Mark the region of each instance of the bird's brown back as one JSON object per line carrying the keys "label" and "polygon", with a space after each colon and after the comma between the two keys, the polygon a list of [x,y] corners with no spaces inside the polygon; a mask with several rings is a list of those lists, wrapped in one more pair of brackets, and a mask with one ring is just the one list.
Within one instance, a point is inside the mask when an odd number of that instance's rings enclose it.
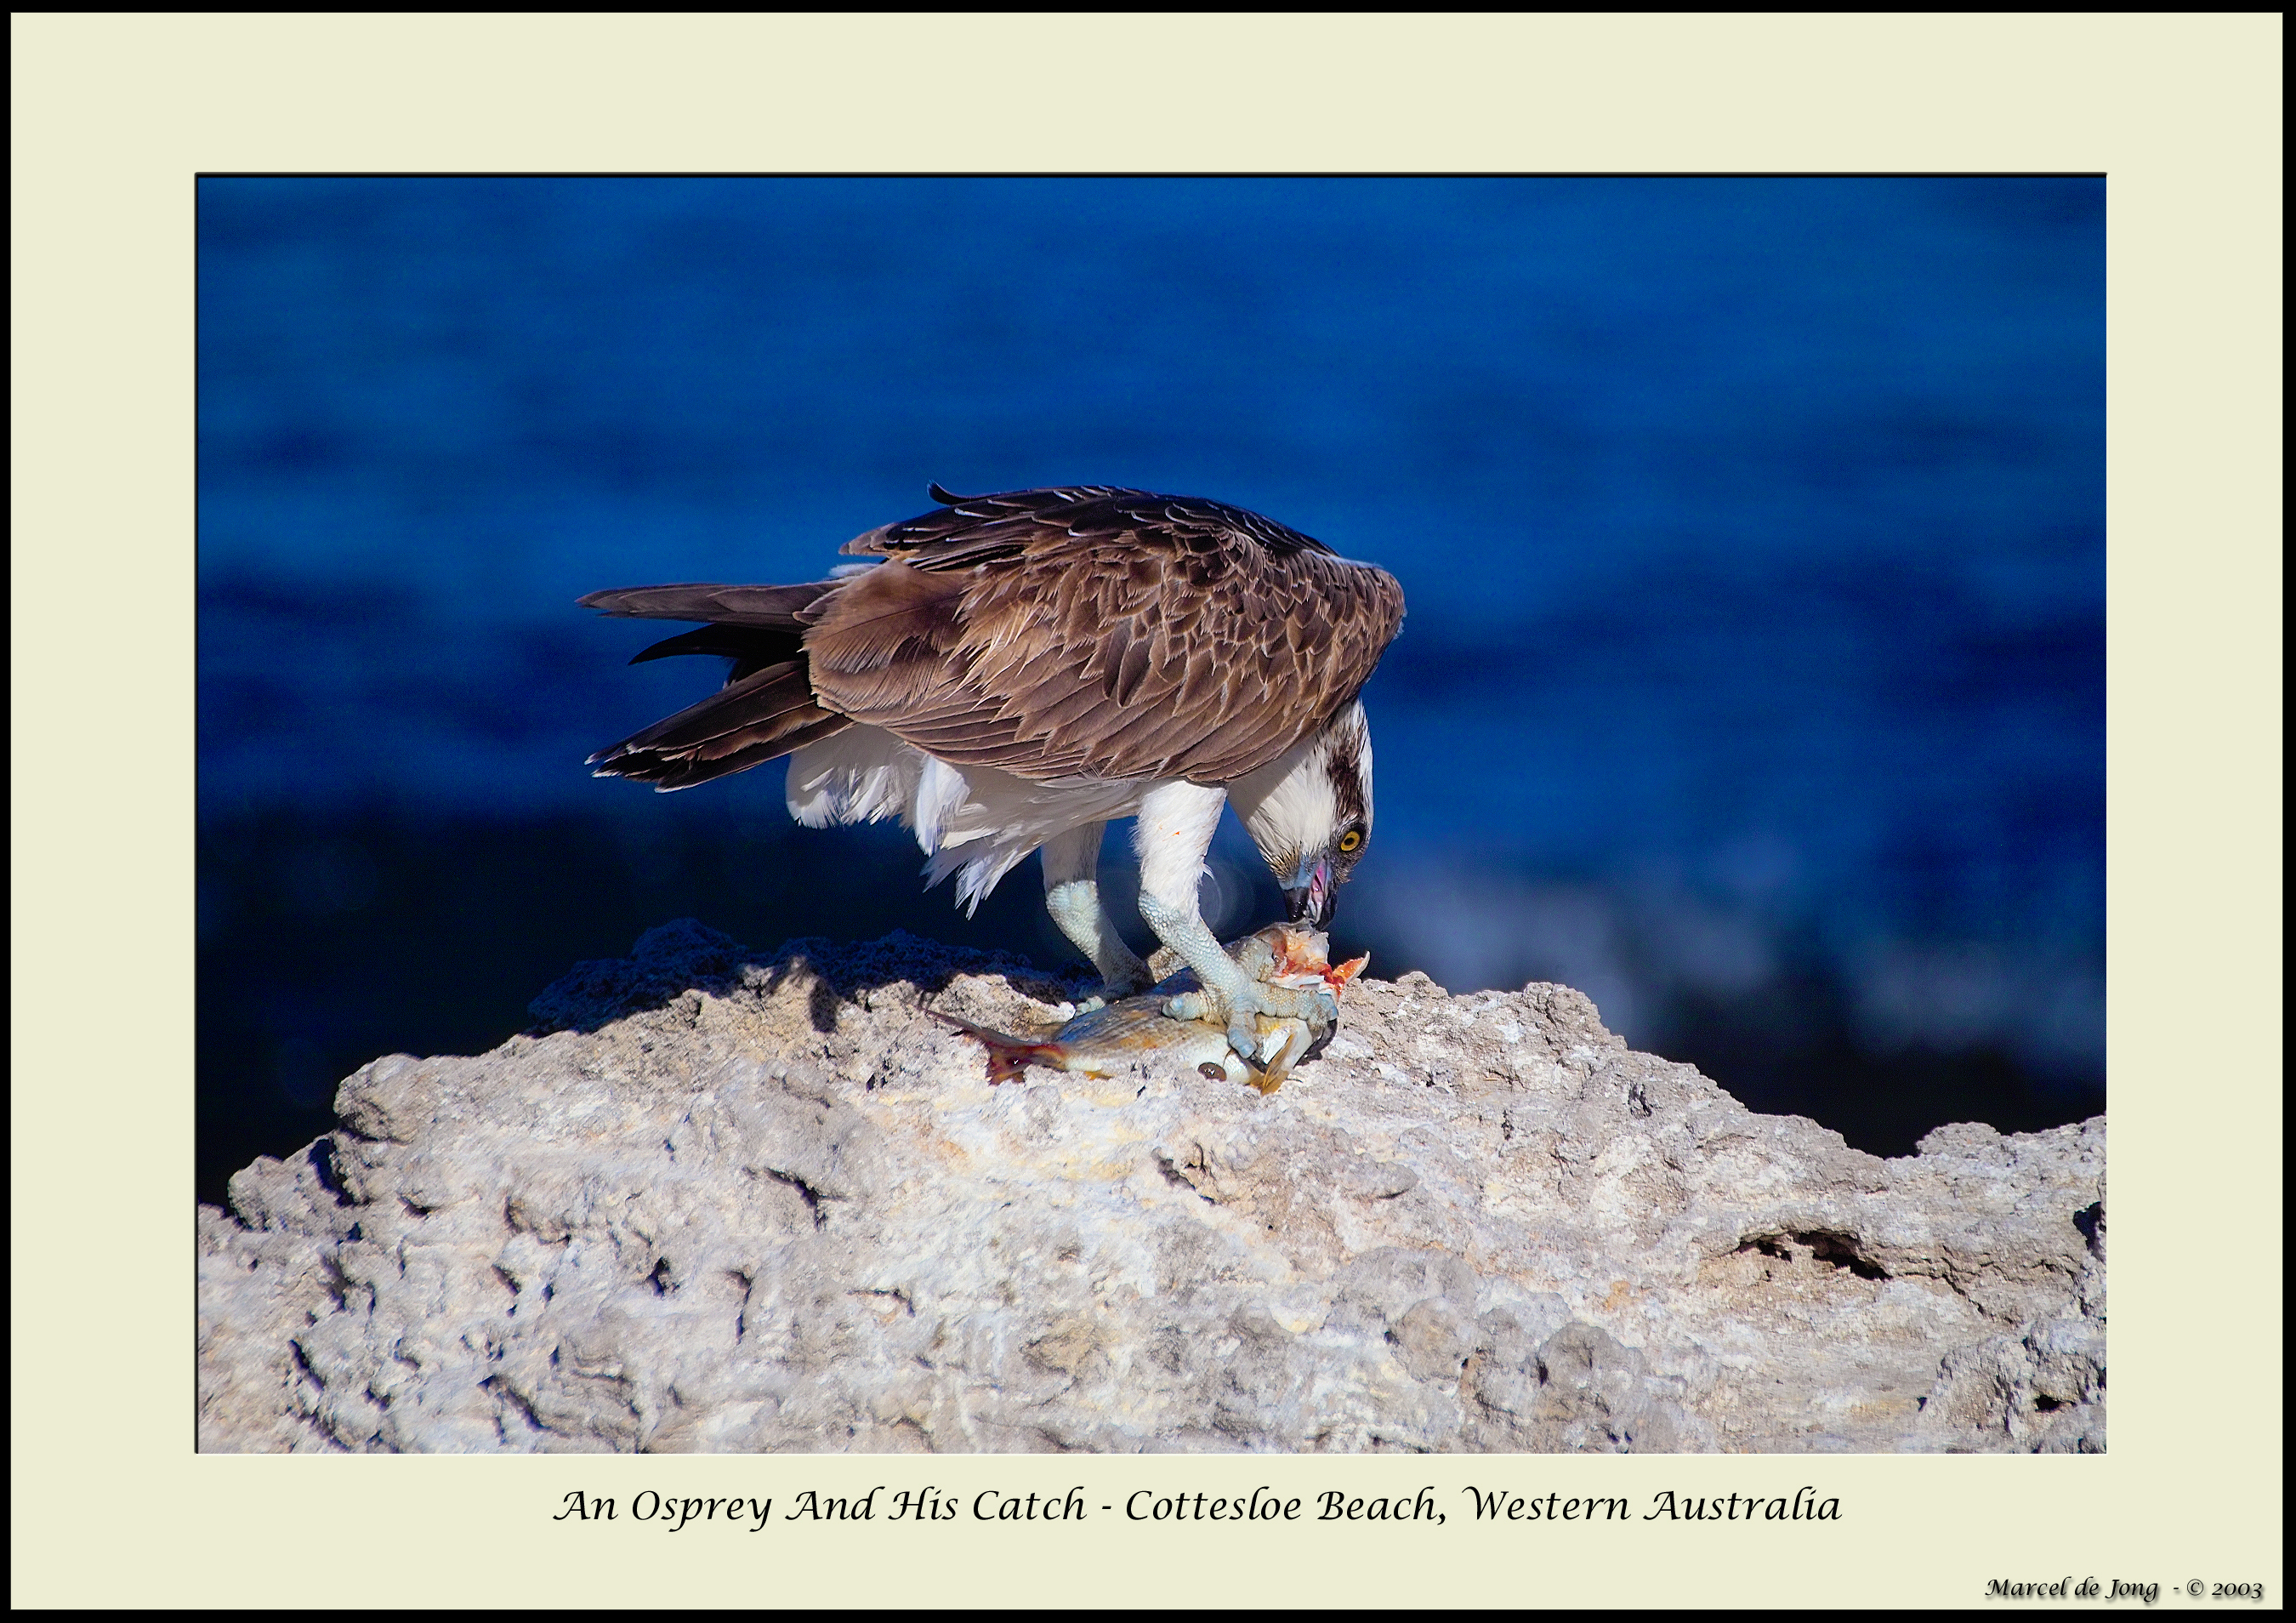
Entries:
{"label": "bird's brown back", "polygon": [[956,764],[993,766],[1039,782],[1070,776],[1226,781],[1265,765],[1318,727],[1357,695],[1401,624],[1401,587],[1385,571],[1339,558],[1320,543],[1257,515],[1211,501],[1104,488],[1058,489],[960,498],[935,488],[941,509],[859,536],[843,550],[888,558],[803,611],[813,688],[826,707]]}

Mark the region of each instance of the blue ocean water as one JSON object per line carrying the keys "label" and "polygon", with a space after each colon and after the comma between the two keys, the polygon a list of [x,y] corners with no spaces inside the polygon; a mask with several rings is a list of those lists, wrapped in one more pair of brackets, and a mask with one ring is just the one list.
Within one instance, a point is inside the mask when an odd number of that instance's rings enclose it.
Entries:
{"label": "blue ocean water", "polygon": [[[1401,578],[1410,617],[1366,695],[1377,739],[1377,834],[1340,919],[1456,988],[1567,977],[1639,1041],[1683,998],[1748,999],[1811,962],[1838,980],[1873,1045],[2010,1046],[2044,1074],[2101,1079],[2103,1034],[2104,183],[2099,179],[217,179],[199,193],[200,804],[203,825],[283,807],[688,820],[781,818],[778,766],[672,797],[588,777],[585,754],[704,692],[715,666],[622,663],[652,633],[575,609],[586,590],[660,581],[811,579],[853,533],[927,508],[926,481],[968,491],[1093,482],[1210,496],[1262,511]],[[1216,907],[1241,908],[1250,847],[1231,828],[1218,848]]]}

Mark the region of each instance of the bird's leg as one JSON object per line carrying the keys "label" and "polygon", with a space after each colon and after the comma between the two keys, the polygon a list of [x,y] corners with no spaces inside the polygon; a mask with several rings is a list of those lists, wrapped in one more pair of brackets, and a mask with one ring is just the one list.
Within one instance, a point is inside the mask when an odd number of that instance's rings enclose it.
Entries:
{"label": "bird's leg", "polygon": [[1096,880],[1097,860],[1106,823],[1097,820],[1055,836],[1040,848],[1047,910],[1062,932],[1097,968],[1104,980],[1102,995],[1086,1007],[1131,995],[1146,988],[1153,980],[1145,965],[1122,938],[1100,900]]}
{"label": "bird's leg", "polygon": [[[1226,1024],[1230,1048],[1258,1069],[1255,1017],[1336,1018],[1336,1004],[1324,991],[1275,986],[1254,977],[1228,955],[1201,919],[1198,894],[1205,858],[1225,801],[1225,790],[1178,781],[1158,786],[1144,796],[1135,831],[1141,871],[1140,912],[1160,940],[1179,954],[1194,973],[1201,990],[1174,1000],[1167,1011],[1177,1018],[1210,1018]],[[1327,1015],[1317,1007],[1318,997],[1332,1003]]]}

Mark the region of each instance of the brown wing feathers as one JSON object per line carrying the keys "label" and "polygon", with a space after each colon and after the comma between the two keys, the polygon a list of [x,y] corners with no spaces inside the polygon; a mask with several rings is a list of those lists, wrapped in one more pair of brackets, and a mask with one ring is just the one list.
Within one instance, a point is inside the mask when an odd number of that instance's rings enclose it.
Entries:
{"label": "brown wing feathers", "polygon": [[933,486],[942,509],[859,536],[843,549],[890,560],[853,578],[790,587],[673,586],[597,593],[581,601],[611,614],[714,622],[641,654],[720,653],[738,662],[726,689],[593,758],[601,770],[676,787],[765,762],[854,721],[883,727],[924,751],[961,764],[989,764],[1038,781],[1067,776],[1229,779],[1267,763],[1352,699],[1401,623],[1402,592],[1386,573],[1337,558],[1320,543],[1255,514],[1202,500],[1094,486],[957,498]]}
{"label": "brown wing feathers", "polygon": [[718,692],[589,758],[599,775],[624,776],[667,790],[685,787],[763,763],[850,725],[846,719],[823,708],[814,698],[802,641],[808,609],[843,583],[833,580],[777,587],[689,584],[619,589],[589,594],[578,603],[616,616],[712,621],[709,624],[652,645],[633,658],[632,663],[683,655],[715,655],[733,661],[726,684]]}
{"label": "brown wing feathers", "polygon": [[893,731],[953,762],[989,764],[1036,779],[1070,775],[1228,779],[1269,761],[1353,697],[1401,622],[1401,590],[1385,573],[1340,559],[1314,540],[1254,514],[1208,501],[1095,487],[955,498],[937,490],[945,508],[857,537],[844,550],[887,556],[913,572],[952,580],[956,600],[936,608],[936,632],[882,660],[882,645],[847,622],[871,575],[825,604],[807,639],[818,694],[833,709]]}
{"label": "brown wing feathers", "polygon": [[666,790],[685,787],[770,761],[851,725],[847,719],[822,708],[814,699],[802,659],[775,663],[732,680],[717,693],[589,758],[599,774],[632,778]]}
{"label": "brown wing feathers", "polygon": [[802,615],[813,605],[844,583],[834,579],[787,586],[747,586],[695,583],[603,590],[578,598],[578,606],[594,608],[610,616],[694,621],[796,630],[807,623]]}

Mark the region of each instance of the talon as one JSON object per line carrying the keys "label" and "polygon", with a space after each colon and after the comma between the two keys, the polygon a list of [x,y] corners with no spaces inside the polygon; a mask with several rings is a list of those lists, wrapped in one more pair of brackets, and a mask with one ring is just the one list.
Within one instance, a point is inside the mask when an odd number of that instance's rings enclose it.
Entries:
{"label": "talon", "polygon": [[1176,1020],[1193,1021],[1210,1017],[1216,1010],[1201,991],[1177,994],[1165,1004],[1164,1014]]}

